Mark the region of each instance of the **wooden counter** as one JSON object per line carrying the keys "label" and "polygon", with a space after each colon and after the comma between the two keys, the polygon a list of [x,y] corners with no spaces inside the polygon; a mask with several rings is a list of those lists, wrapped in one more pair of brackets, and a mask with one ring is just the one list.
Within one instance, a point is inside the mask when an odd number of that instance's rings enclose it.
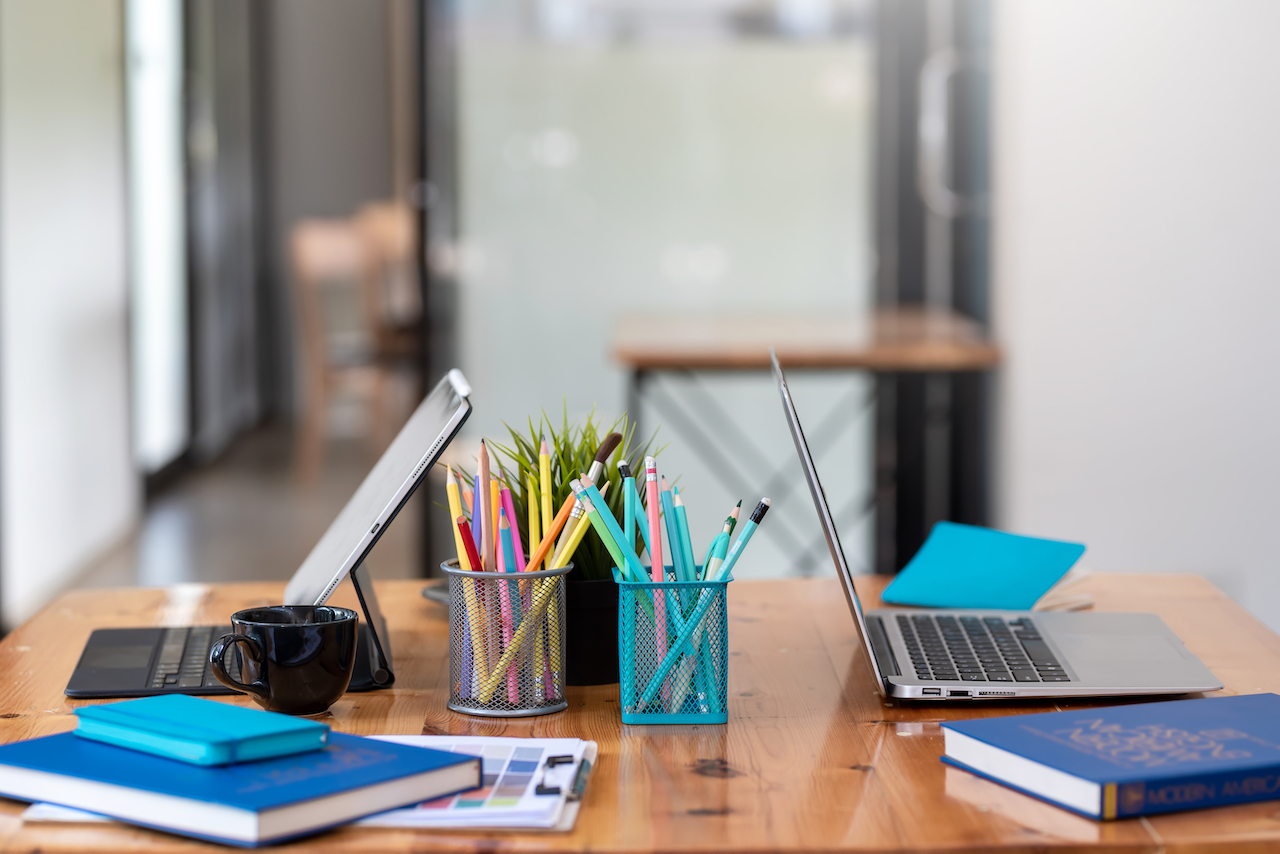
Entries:
{"label": "wooden counter", "polygon": [[[730,586],[730,724],[723,726],[624,727],[619,722],[617,686],[569,689],[570,709],[557,715],[508,721],[472,718],[447,711],[447,641],[443,608],[420,597],[420,582],[390,582],[377,585],[391,629],[398,681],[391,691],[348,695],[332,708],[332,725],[349,733],[433,733],[520,736],[573,736],[597,740],[602,751],[573,834],[510,834],[340,829],[284,848],[337,852],[485,851],[702,852],[725,851],[1074,851],[1216,851],[1229,844],[1261,851],[1280,847],[1280,802],[1098,824],[941,765],[941,720],[1060,709],[1067,703],[996,702],[970,705],[915,705],[881,701],[854,643],[851,618],[834,579],[738,581]],[[75,703],[61,692],[89,633],[94,627],[218,622],[238,608],[279,601],[279,583],[71,592],[0,642],[0,740],[7,741],[73,729]],[[1094,575],[1072,589],[1093,594],[1100,609],[1157,611],[1227,686],[1223,694],[1280,691],[1280,638],[1199,577],[1181,575]],[[21,824],[22,804],[0,800],[0,847],[5,851],[186,851],[216,847],[121,825]],[[859,579],[870,608],[886,578]]]}

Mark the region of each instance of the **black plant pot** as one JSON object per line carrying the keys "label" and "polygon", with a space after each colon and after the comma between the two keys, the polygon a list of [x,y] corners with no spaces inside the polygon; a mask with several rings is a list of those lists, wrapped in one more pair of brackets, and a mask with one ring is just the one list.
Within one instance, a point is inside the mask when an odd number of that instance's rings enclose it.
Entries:
{"label": "black plant pot", "polygon": [[566,580],[566,683],[577,686],[619,683],[618,634],[618,586],[612,579],[604,580]]}

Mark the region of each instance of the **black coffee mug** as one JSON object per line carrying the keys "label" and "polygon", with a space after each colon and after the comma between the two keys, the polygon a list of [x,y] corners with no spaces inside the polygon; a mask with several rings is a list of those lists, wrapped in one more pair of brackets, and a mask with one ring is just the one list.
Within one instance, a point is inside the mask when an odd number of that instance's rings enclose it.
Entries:
{"label": "black coffee mug", "polygon": [[[357,613],[340,607],[295,605],[254,608],[237,612],[231,616],[233,632],[218,639],[209,654],[211,668],[215,676],[227,687],[250,694],[259,705],[270,711],[296,715],[316,714],[325,711],[346,691],[352,675],[357,641]],[[239,675],[248,674],[249,682],[241,682],[228,672],[224,659],[232,647],[238,647],[244,664]]]}

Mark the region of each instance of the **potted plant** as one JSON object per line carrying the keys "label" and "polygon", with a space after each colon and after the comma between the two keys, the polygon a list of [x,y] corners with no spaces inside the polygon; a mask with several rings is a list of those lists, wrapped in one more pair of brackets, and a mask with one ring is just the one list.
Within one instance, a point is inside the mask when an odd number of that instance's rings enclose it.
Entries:
{"label": "potted plant", "polygon": [[[530,417],[526,431],[507,426],[511,438],[508,444],[486,441],[498,459],[500,477],[510,489],[523,542],[528,542],[528,500],[538,500],[537,494],[529,495],[530,474],[539,483],[539,452],[544,437],[550,453],[552,505],[557,511],[571,494],[570,481],[588,472],[604,440],[612,433],[620,433],[621,441],[609,456],[597,487],[611,481],[614,485],[604,494],[610,509],[620,522],[623,515],[623,497],[617,463],[625,459],[633,472],[643,477],[643,457],[656,452],[651,449],[657,432],[641,445],[635,435],[635,426],[625,414],[606,428],[591,414],[581,426],[571,425],[566,411],[557,430],[545,416],[536,426]],[[618,590],[612,574],[613,560],[594,530],[589,530],[572,557],[573,568],[566,580],[566,682],[571,685],[611,684],[619,681],[617,636]],[[637,555],[643,547],[643,541],[637,536]]]}

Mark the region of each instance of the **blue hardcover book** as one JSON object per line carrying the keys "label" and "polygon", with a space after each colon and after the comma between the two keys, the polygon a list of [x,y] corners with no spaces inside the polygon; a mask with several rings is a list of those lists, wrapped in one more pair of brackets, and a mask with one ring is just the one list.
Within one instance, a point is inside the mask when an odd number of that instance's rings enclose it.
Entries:
{"label": "blue hardcover book", "polygon": [[82,738],[66,733],[0,746],[0,794],[21,800],[48,802],[97,813],[131,823],[233,845],[256,846],[305,835],[380,812],[479,786],[482,778],[479,758],[335,733],[325,749],[291,756],[219,767],[197,766]]}
{"label": "blue hardcover book", "polygon": [[80,722],[75,732],[77,736],[199,765],[219,765],[258,760],[322,749],[329,741],[329,727],[320,722],[173,693],[109,704],[88,706],[75,710]]}
{"label": "blue hardcover book", "polygon": [[1094,819],[1110,819],[1280,798],[1280,695],[1261,694],[1155,703],[943,723],[946,762]]}

